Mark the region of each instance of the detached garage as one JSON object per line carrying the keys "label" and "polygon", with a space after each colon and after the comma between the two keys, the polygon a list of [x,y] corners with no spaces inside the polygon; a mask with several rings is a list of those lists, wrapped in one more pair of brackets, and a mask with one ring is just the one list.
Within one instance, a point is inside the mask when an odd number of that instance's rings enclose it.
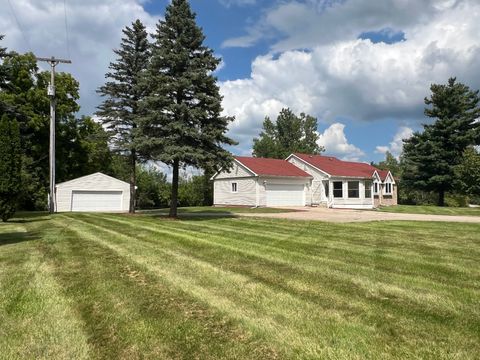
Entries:
{"label": "detached garage", "polygon": [[58,184],[56,187],[56,212],[128,212],[130,199],[130,184],[102,173],[96,173]]}
{"label": "detached garage", "polygon": [[214,183],[214,205],[221,206],[266,206],[270,207],[301,206],[310,205],[310,192],[312,176],[285,160],[275,159],[244,157],[235,157],[232,169],[220,171],[212,179]]}

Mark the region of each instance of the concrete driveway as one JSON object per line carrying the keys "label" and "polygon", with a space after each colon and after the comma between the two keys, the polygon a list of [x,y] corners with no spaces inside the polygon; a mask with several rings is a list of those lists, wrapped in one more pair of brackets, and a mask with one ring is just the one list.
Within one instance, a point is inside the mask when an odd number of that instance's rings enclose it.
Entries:
{"label": "concrete driveway", "polygon": [[414,214],[394,213],[383,212],[374,210],[331,209],[316,207],[293,207],[288,209],[299,210],[295,212],[275,213],[243,213],[237,215],[252,217],[258,217],[277,218],[299,220],[314,220],[343,223],[352,222],[387,221],[395,221],[399,220],[408,221],[430,221],[453,222],[480,223],[480,216],[461,216],[439,215]]}

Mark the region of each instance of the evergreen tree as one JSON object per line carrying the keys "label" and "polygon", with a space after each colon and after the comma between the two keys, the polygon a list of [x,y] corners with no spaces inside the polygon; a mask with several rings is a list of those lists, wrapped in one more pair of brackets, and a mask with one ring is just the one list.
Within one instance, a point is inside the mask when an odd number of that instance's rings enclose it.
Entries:
{"label": "evergreen tree", "polygon": [[276,123],[273,123],[269,117],[265,118],[262,131],[259,137],[253,140],[253,154],[257,157],[266,157],[284,159],[289,155],[296,152],[312,154],[319,154],[324,151],[323,147],[319,146],[317,142],[319,137],[317,131],[317,119],[309,115],[302,113],[297,117],[291,110],[287,109],[282,109],[277,118]]}
{"label": "evergreen tree", "polygon": [[162,161],[171,166],[173,175],[170,217],[177,216],[179,169],[185,166],[193,166],[199,168],[217,168],[231,165],[232,155],[221,146],[236,144],[233,140],[226,136],[228,125],[234,118],[221,116],[222,109],[220,92],[213,73],[221,61],[213,55],[213,51],[203,44],[205,37],[195,21],[196,16],[192,11],[187,0],[173,0],[166,10],[165,19],[157,24],[150,66],[145,78],[149,94],[143,105],[147,113],[142,123],[142,150],[156,160]]}
{"label": "evergreen tree", "polygon": [[9,119],[6,115],[2,115],[0,122],[0,217],[4,223],[15,214],[18,198],[21,191],[21,158],[20,135],[18,122],[14,119]]}
{"label": "evergreen tree", "polygon": [[140,20],[136,20],[131,27],[126,27],[123,31],[124,36],[119,49],[113,52],[118,56],[115,62],[110,64],[106,78],[110,79],[97,91],[106,98],[99,108],[97,114],[102,120],[111,134],[116,150],[129,154],[130,158],[130,214],[135,211],[136,166],[138,161],[138,153],[136,137],[138,130],[139,118],[141,114],[139,107],[139,103],[145,95],[145,89],[139,81],[148,64],[150,53],[146,29]]}
{"label": "evergreen tree", "polygon": [[425,103],[432,106],[425,109],[425,115],[435,119],[434,124],[424,125],[423,133],[416,132],[410,139],[404,141],[404,149],[403,162],[404,166],[403,179],[407,186],[418,190],[433,191],[438,194],[438,205],[444,206],[445,193],[454,189],[456,178],[454,168],[461,162],[463,153],[468,146],[480,144],[480,123],[476,120],[480,117],[479,96],[479,91],[471,91],[468,86],[456,82],[456,78],[450,78],[447,85],[431,85],[432,94],[430,98],[425,98]]}

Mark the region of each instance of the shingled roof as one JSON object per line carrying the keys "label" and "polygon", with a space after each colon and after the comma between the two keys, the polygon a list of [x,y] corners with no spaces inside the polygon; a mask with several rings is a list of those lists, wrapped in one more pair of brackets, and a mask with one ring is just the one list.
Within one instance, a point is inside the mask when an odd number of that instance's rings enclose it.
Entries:
{"label": "shingled roof", "polygon": [[382,181],[387,177],[388,171],[380,170],[373,166],[367,163],[344,161],[331,156],[311,155],[307,154],[295,153],[294,155],[313,166],[323,171],[332,176],[347,177],[371,178],[376,170]]}
{"label": "shingled roof", "polygon": [[264,158],[244,157],[238,156],[234,158],[248,169],[252,171],[257,175],[264,176],[293,177],[312,177],[312,176],[285,160],[279,159]]}

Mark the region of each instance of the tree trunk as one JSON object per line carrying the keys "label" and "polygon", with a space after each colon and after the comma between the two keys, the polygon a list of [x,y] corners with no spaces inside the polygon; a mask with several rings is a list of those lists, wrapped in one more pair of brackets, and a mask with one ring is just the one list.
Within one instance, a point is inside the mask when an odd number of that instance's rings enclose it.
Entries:
{"label": "tree trunk", "polygon": [[438,206],[444,207],[445,205],[445,193],[444,189],[440,189],[438,195],[439,195],[438,200]]}
{"label": "tree trunk", "polygon": [[131,154],[130,185],[130,196],[129,213],[133,214],[134,212],[135,214],[136,194],[136,151],[132,149]]}
{"label": "tree trunk", "polygon": [[174,160],[173,166],[172,183],[172,189],[171,200],[169,217],[176,218],[177,216],[177,208],[178,196],[179,174],[179,160]]}

